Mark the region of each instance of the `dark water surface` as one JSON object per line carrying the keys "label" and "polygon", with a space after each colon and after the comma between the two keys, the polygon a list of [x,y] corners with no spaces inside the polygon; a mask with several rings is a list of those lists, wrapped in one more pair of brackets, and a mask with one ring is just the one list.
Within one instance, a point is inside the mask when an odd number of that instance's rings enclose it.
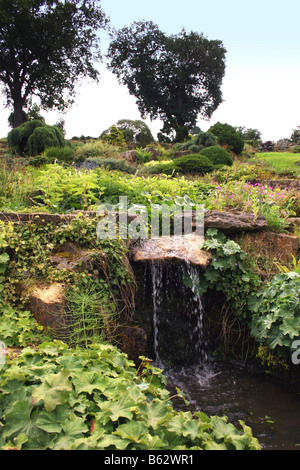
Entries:
{"label": "dark water surface", "polygon": [[263,450],[300,450],[300,394],[292,391],[290,386],[263,374],[257,374],[235,363],[228,365],[221,364],[214,361],[203,367],[199,366],[167,371],[163,372],[168,378],[168,388],[173,392],[177,386],[184,391],[189,402],[189,406],[185,405],[182,400],[174,402],[176,409],[185,411],[189,410],[194,411],[200,410],[210,416],[228,416],[228,421],[239,427],[238,420],[243,420],[245,424],[251,427],[253,434],[259,441]]}

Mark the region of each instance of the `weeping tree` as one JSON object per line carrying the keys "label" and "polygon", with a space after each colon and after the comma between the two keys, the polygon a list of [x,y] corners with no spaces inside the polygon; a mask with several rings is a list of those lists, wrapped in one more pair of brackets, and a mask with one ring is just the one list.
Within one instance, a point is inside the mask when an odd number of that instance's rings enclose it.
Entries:
{"label": "weeping tree", "polygon": [[120,83],[127,86],[130,94],[134,95],[137,99],[137,104],[143,119],[148,115],[152,119],[161,118],[164,122],[162,132],[170,136],[175,130],[175,141],[183,141],[188,135],[189,130],[195,126],[198,116],[208,120],[222,101],[221,85],[225,70],[225,50],[220,40],[209,40],[201,34],[194,32],[187,33],[184,29],[177,35],[166,36],[152,21],[132,23],[132,25],[113,32],[107,55],[108,67],[117,77]]}
{"label": "weeping tree", "polygon": [[0,0],[0,80],[5,92],[7,105],[11,107],[13,112],[13,127],[17,127],[23,123],[26,117],[24,110],[30,107],[31,101],[35,95],[38,99],[41,106],[44,110],[55,108],[62,111],[69,107],[73,103],[75,94],[75,86],[79,79],[86,77],[97,80],[99,73],[95,67],[95,63],[101,59],[98,29],[106,27],[108,20],[103,11],[98,0]]}

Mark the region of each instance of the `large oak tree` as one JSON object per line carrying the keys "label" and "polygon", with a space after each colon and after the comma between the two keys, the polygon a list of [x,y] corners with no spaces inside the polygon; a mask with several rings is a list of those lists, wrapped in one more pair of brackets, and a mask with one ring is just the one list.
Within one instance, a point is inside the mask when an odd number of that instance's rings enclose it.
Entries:
{"label": "large oak tree", "polygon": [[187,33],[184,29],[177,35],[166,36],[152,21],[133,22],[130,27],[125,27],[112,33],[112,39],[108,51],[108,68],[117,76],[120,83],[126,85],[130,93],[137,98],[137,104],[143,118],[147,115],[152,119],[161,118],[164,122],[163,133],[170,135],[175,130],[175,140],[180,141],[187,137],[188,131],[194,127],[199,116],[208,120],[222,101],[221,85],[225,70],[225,56],[226,52],[220,40],[209,40],[201,34],[194,32]]}
{"label": "large oak tree", "polygon": [[98,72],[95,66],[96,61],[101,60],[98,30],[105,27],[108,21],[100,5],[99,0],[0,0],[0,81],[4,87],[8,106],[13,107],[14,127],[18,126],[24,122],[24,109],[28,107],[33,96],[37,96],[43,109],[57,108],[62,111],[72,104],[75,94],[75,85],[80,78],[87,77],[94,79],[98,79]]}

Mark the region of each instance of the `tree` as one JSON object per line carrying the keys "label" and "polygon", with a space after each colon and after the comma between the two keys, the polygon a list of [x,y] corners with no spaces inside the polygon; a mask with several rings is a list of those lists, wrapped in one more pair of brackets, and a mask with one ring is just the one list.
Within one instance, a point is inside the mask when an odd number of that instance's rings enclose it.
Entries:
{"label": "tree", "polygon": [[[40,114],[40,107],[36,104],[34,104],[28,111],[26,114],[24,110],[23,113],[23,123],[28,121],[35,120],[40,120],[44,122],[45,122],[45,118]],[[10,127],[14,128],[14,114],[13,112],[9,115],[8,122]]]}
{"label": "tree", "polygon": [[101,140],[110,144],[113,145],[121,147],[126,147],[126,142],[123,135],[122,131],[119,129],[114,125],[110,127],[109,131],[105,131],[101,136]]}
{"label": "tree", "polygon": [[298,127],[292,131],[294,132],[291,135],[290,140],[295,144],[299,144],[300,142],[300,126],[296,126]]}
{"label": "tree", "polygon": [[108,21],[99,5],[99,0],[0,0],[0,80],[4,87],[8,106],[13,106],[14,127],[18,126],[24,122],[24,109],[30,107],[32,96],[37,96],[43,109],[56,108],[63,111],[72,104],[75,94],[75,85],[82,77],[88,77],[97,80],[99,73],[94,66],[94,62],[101,59],[97,29],[105,27]]}
{"label": "tree", "polygon": [[129,148],[140,147],[145,147],[150,144],[154,142],[154,139],[152,135],[151,131],[147,125],[147,124],[140,120],[136,120],[122,119],[116,123],[117,128],[121,130],[127,145]]}
{"label": "tree", "polygon": [[108,67],[117,77],[120,83],[127,86],[130,94],[134,95],[137,99],[137,104],[142,117],[149,115],[151,119],[161,118],[164,122],[162,131],[168,135],[175,131],[175,141],[181,141],[188,137],[188,131],[195,126],[198,115],[205,119],[210,117],[222,101],[221,85],[225,70],[225,55],[226,51],[219,40],[209,40],[201,34],[194,32],[187,33],[184,29],[177,35],[165,36],[154,23],[150,22],[134,22],[129,28],[125,27],[113,33],[107,56],[108,60]]}
{"label": "tree", "polygon": [[240,133],[240,134],[244,141],[249,141],[256,142],[261,140],[261,133],[259,130],[251,128],[247,128],[243,126],[239,126],[241,127],[235,127],[235,130]]}
{"label": "tree", "polygon": [[234,127],[228,124],[218,122],[212,126],[207,130],[216,136],[218,140],[218,143],[222,146],[226,146],[230,150],[237,154],[241,153],[244,147],[244,141],[242,137],[240,132],[236,131]]}

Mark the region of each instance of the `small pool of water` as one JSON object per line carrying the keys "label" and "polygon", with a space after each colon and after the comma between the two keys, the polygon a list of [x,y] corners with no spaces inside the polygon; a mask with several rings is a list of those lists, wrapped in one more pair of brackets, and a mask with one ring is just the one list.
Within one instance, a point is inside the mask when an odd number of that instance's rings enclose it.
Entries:
{"label": "small pool of water", "polygon": [[168,388],[173,392],[177,386],[184,391],[189,402],[189,406],[185,405],[182,400],[174,402],[175,408],[179,410],[201,411],[210,416],[228,416],[228,421],[239,427],[238,421],[243,420],[245,424],[251,427],[253,434],[259,441],[264,450],[300,450],[300,394],[293,391],[288,385],[281,382],[264,374],[257,374],[236,363],[225,365],[214,361],[209,363],[205,367],[199,366],[167,371],[163,372],[168,378]]}

